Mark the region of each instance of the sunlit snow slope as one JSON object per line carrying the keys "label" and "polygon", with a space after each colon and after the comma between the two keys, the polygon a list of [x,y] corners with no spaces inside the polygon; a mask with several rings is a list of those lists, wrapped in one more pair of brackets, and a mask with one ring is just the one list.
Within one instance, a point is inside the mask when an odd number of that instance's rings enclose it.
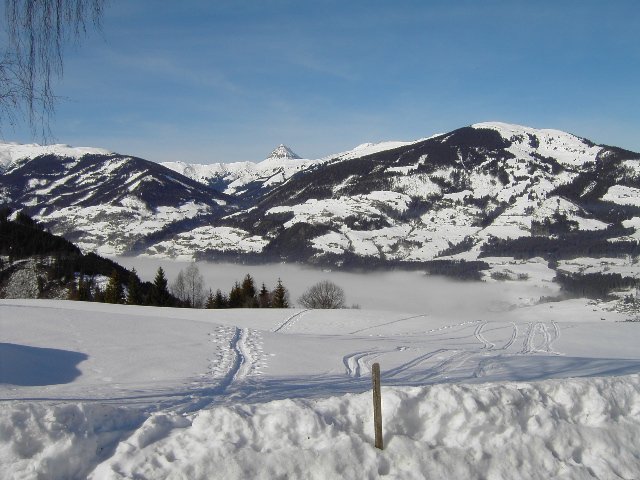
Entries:
{"label": "sunlit snow slope", "polygon": [[[459,315],[373,311],[241,310],[212,311],[100,305],[80,302],[5,300],[0,302],[0,359],[0,460],[3,470],[18,478],[210,478],[217,475],[232,478],[293,476],[303,478],[375,478],[386,473],[396,478],[449,477],[533,478],[564,477],[633,478],[639,467],[637,436],[640,429],[640,330],[634,322],[620,322],[625,316],[579,300],[534,305],[506,311]],[[371,446],[372,428],[370,394],[358,394],[369,389],[372,362],[382,364],[386,451],[378,452]]]}

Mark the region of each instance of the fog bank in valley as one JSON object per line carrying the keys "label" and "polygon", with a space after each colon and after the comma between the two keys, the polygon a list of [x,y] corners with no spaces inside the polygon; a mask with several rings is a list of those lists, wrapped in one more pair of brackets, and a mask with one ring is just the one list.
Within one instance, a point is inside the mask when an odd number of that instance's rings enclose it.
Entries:
{"label": "fog bank in valley", "polygon": [[[345,289],[347,306],[357,305],[363,309],[386,310],[420,314],[429,313],[466,318],[471,318],[476,314],[506,310],[515,305],[525,305],[535,302],[542,296],[558,294],[554,283],[536,281],[533,277],[531,281],[487,282],[459,282],[436,276],[428,276],[421,272],[396,271],[386,272],[352,273],[317,269],[291,264],[245,265],[222,263],[196,262],[204,279],[206,291],[220,289],[227,294],[235,281],[241,281],[247,273],[254,278],[258,289],[264,283],[270,289],[274,288],[279,277],[289,291],[292,306],[298,307],[297,299],[307,288],[321,280],[330,280]],[[189,262],[143,257],[114,257],[115,261],[129,268],[134,267],[142,279],[152,281],[158,268],[162,265],[170,284]]]}

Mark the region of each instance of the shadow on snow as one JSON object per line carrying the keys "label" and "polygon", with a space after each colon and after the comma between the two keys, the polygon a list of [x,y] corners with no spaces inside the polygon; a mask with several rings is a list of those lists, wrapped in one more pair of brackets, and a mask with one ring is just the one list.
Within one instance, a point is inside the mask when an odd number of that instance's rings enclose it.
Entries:
{"label": "shadow on snow", "polygon": [[6,343],[0,343],[0,384],[7,384],[19,386],[42,386],[72,383],[81,373],[76,365],[89,358],[87,354],[71,351],[36,347]]}

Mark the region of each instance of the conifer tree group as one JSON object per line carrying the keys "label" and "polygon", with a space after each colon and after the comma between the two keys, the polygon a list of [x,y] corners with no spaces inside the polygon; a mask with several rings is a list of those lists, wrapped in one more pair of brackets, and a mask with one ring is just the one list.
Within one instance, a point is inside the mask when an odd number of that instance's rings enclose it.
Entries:
{"label": "conifer tree group", "polygon": [[251,275],[247,273],[242,282],[236,281],[232,287],[228,295],[226,295],[219,289],[216,290],[215,294],[210,290],[206,303],[206,308],[210,309],[233,308],[289,308],[288,292],[279,278],[276,287],[273,291],[269,291],[263,282],[259,292],[256,290],[255,281]]}
{"label": "conifer tree group", "polygon": [[254,278],[248,273],[241,281],[235,281],[227,295],[220,289],[210,290],[206,298],[202,293],[202,277],[194,263],[185,271],[181,271],[170,286],[163,267],[159,267],[152,283],[146,282],[144,286],[133,268],[125,279],[117,270],[113,270],[104,290],[95,284],[93,277],[80,274],[75,281],[71,281],[68,298],[74,300],[100,302],[116,304],[160,306],[216,309],[237,308],[290,308],[289,293],[279,277],[276,286],[272,291],[263,282],[257,290]]}

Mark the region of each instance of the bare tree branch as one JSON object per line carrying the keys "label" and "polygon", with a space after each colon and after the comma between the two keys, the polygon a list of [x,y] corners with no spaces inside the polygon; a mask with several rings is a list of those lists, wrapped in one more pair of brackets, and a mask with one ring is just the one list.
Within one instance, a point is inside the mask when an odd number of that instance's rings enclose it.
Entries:
{"label": "bare tree branch", "polygon": [[40,134],[45,138],[49,133],[48,120],[54,112],[57,99],[53,90],[52,80],[63,75],[63,57],[65,45],[71,41],[77,41],[86,34],[88,25],[99,29],[103,11],[106,0],[5,0],[5,14],[7,26],[8,41],[4,51],[0,53],[0,126],[7,123],[14,126],[17,120],[25,117],[33,131],[41,129]]}

